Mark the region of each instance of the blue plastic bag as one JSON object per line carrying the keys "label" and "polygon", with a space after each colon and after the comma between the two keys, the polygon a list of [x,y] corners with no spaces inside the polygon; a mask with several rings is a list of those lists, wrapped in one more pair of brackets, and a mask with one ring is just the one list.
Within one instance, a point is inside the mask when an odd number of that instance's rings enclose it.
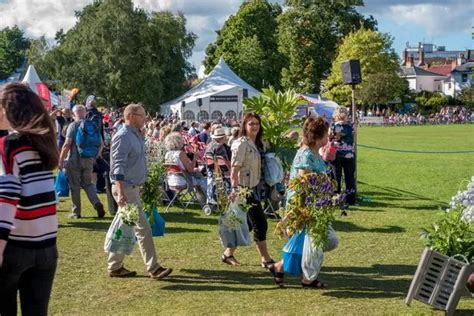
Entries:
{"label": "blue plastic bag", "polygon": [[145,215],[150,224],[152,232],[152,236],[154,237],[163,236],[165,232],[165,221],[161,215],[159,214],[158,209],[154,206],[151,216],[152,214],[151,218],[148,217],[148,213],[146,212],[145,211]]}
{"label": "blue plastic bag", "polygon": [[57,193],[58,197],[68,197],[69,195],[69,190],[68,179],[65,173],[61,170],[59,170],[55,181],[55,192]]}
{"label": "blue plastic bag", "polygon": [[283,266],[284,272],[297,276],[302,275],[302,257],[305,238],[305,230],[301,230],[303,231],[296,232],[288,241],[285,245],[282,252],[283,262]]}

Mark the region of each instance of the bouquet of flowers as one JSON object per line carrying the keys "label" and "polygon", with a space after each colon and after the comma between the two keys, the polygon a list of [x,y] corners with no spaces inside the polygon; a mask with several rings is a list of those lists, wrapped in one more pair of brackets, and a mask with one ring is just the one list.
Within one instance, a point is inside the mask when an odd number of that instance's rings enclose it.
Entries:
{"label": "bouquet of flowers", "polygon": [[277,225],[277,232],[281,235],[285,235],[287,231],[292,235],[296,232],[305,229],[307,233],[311,238],[315,247],[322,249],[327,240],[330,227],[335,218],[335,213],[343,203],[345,198],[345,194],[335,194],[336,184],[326,173],[310,173],[290,180],[288,191],[293,192],[284,210],[284,217]]}
{"label": "bouquet of flowers", "polygon": [[133,226],[138,222],[139,218],[139,211],[137,205],[133,204],[127,204],[123,207],[119,208],[118,214],[125,225]]}
{"label": "bouquet of flowers", "polygon": [[452,197],[449,208],[445,211],[443,216],[440,220],[433,224],[431,229],[422,231],[421,235],[425,242],[426,246],[440,253],[451,257],[457,255],[463,255],[469,262],[473,262],[474,254],[474,175],[464,191],[458,191],[456,195]]}
{"label": "bouquet of flowers", "polygon": [[236,192],[236,196],[235,200],[224,208],[222,213],[220,219],[221,224],[232,230],[239,229],[243,223],[244,224],[246,219],[246,215],[245,215],[249,208],[249,206],[247,203],[247,198],[251,193],[249,188],[243,187],[239,187]]}
{"label": "bouquet of flowers", "polygon": [[166,172],[166,170],[163,164],[164,159],[163,146],[160,145],[160,142],[152,141],[147,143],[146,152],[146,156],[148,168],[148,172],[147,179],[142,189],[141,194],[142,201],[144,206],[144,210],[147,214],[149,218],[153,218],[151,215],[154,207],[156,207],[157,203],[162,192],[161,184],[163,183]]}

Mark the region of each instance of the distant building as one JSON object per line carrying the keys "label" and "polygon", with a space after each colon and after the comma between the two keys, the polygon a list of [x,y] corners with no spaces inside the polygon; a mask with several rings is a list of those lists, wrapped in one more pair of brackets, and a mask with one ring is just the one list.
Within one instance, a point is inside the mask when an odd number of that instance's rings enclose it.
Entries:
{"label": "distant building", "polygon": [[464,89],[472,86],[473,82],[474,54],[474,50],[469,49],[462,51],[446,51],[445,46],[436,46],[432,44],[420,43],[415,47],[410,47],[408,43],[402,54],[402,60],[400,74],[401,77],[406,78],[409,83],[410,90],[418,92],[423,90],[433,92],[440,92],[446,95],[456,97]]}

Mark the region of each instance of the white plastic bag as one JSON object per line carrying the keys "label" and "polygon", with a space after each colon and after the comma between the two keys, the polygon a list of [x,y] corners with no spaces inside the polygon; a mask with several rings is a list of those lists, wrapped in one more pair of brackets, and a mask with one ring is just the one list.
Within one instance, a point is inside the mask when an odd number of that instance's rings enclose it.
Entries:
{"label": "white plastic bag", "polygon": [[129,255],[132,253],[136,240],[134,226],[127,225],[122,221],[119,211],[115,216],[110,226],[106,235],[104,246],[104,251],[107,252]]}
{"label": "white plastic bag", "polygon": [[[241,210],[237,203],[230,203],[228,210],[224,214],[219,217],[219,233],[221,241],[223,246],[227,248],[231,248],[239,246],[249,246],[251,242],[249,229],[247,221],[247,214]],[[240,222],[236,222],[237,219]]]}
{"label": "white plastic bag", "polygon": [[312,242],[312,238],[306,233],[304,241],[301,266],[303,274],[304,279],[309,281],[313,281],[317,279],[319,273],[324,259],[324,254],[323,250],[314,246]]}
{"label": "white plastic bag", "polygon": [[275,153],[266,153],[265,156],[264,177],[267,185],[272,186],[280,182],[284,179],[284,172],[282,164],[279,158],[275,156]]}

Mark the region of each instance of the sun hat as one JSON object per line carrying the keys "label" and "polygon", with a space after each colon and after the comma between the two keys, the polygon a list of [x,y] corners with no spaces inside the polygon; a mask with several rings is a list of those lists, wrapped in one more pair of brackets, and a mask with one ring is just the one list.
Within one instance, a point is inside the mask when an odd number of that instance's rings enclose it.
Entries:
{"label": "sun hat", "polygon": [[221,138],[226,136],[225,128],[223,127],[219,127],[215,129],[212,134],[211,137],[213,139]]}

